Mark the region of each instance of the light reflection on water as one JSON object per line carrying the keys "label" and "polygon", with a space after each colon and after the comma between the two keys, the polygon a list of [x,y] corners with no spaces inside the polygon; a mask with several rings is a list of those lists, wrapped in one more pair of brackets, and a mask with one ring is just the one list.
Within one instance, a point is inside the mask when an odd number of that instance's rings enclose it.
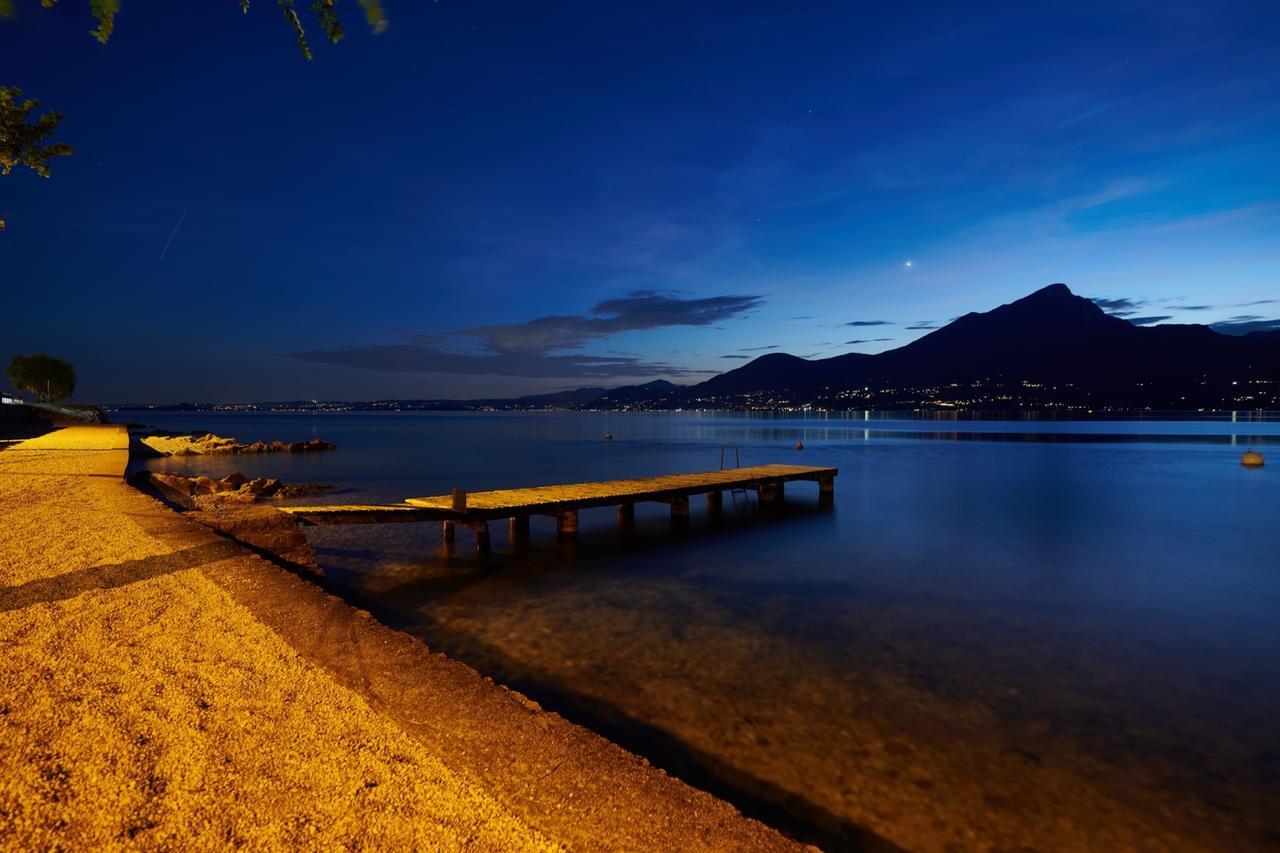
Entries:
{"label": "light reflection on water", "polygon": [[340,444],[336,454],[157,461],[152,467],[270,475],[339,484],[332,501],[394,501],[416,494],[714,469],[723,440],[740,445],[744,464],[796,461],[840,467],[834,510],[820,511],[811,484],[792,486],[783,517],[763,517],[746,495],[726,502],[726,523],[709,528],[697,502],[691,531],[672,534],[661,506],[641,505],[634,538],[618,539],[609,509],[583,513],[583,540],[571,551],[555,546],[550,520],[534,520],[534,549],[526,555],[504,554],[505,526],[494,524],[495,557],[483,564],[468,552],[469,534],[460,531],[457,555],[442,557],[436,527],[410,524],[311,531],[333,586],[446,651],[774,821],[809,829],[830,847],[870,832],[912,849],[986,846],[1109,849],[1117,846],[1258,849],[1280,842],[1280,632],[1275,617],[1280,600],[1280,470],[1240,468],[1242,447],[1280,444],[1280,423],[1231,421],[1025,422],[820,419],[795,420],[686,412],[679,415],[196,415],[148,417],[158,425],[206,428],[246,440],[319,436]]}

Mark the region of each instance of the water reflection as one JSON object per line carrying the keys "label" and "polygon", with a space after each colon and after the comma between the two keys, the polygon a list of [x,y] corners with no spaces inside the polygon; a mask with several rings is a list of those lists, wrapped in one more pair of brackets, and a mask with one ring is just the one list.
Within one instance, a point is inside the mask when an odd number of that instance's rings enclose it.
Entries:
{"label": "water reflection", "polygon": [[[1280,424],[1222,422],[1111,424],[1031,423],[1025,434],[1004,423],[954,421],[938,432],[917,421],[817,427],[811,419],[597,416],[322,420],[319,433],[343,447],[304,478],[339,482],[370,501],[445,491],[713,468],[722,440],[742,444],[744,464],[795,459],[841,468],[833,511],[818,508],[815,488],[789,487],[784,515],[767,519],[746,495],[726,504],[727,520],[713,529],[698,504],[688,533],[672,533],[665,507],[641,505],[633,537],[620,539],[610,510],[582,513],[582,542],[570,552],[556,546],[551,520],[535,518],[530,552],[505,554],[505,526],[493,525],[495,557],[480,562],[462,530],[453,556],[439,557],[439,530],[425,525],[317,529],[311,534],[334,587],[445,650],[755,812],[836,848],[883,838],[908,848],[1266,849],[1280,840],[1280,630],[1277,626],[1280,481],[1272,469],[1244,471],[1234,442],[1275,443]],[[279,421],[253,427],[288,439]],[[799,456],[790,447],[799,433],[809,448]]]}

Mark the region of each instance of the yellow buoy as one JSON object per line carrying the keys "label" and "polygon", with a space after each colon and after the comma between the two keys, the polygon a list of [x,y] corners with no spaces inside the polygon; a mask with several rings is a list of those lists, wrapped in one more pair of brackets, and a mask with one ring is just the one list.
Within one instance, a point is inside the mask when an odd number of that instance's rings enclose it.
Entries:
{"label": "yellow buoy", "polygon": [[1262,455],[1252,450],[1247,450],[1243,455],[1241,459],[1241,464],[1246,467],[1262,467],[1265,463]]}

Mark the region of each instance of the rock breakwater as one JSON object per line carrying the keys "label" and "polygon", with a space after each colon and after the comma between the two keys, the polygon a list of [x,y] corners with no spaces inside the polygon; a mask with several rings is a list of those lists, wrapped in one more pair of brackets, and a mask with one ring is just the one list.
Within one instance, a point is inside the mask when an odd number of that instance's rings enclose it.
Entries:
{"label": "rock breakwater", "polygon": [[157,434],[145,434],[139,438],[141,444],[154,453],[163,456],[179,456],[225,454],[252,454],[282,452],[292,453],[330,451],[336,449],[336,445],[316,438],[295,442],[271,441],[257,441],[250,443],[242,443],[237,438],[220,436],[212,433],[194,434]]}

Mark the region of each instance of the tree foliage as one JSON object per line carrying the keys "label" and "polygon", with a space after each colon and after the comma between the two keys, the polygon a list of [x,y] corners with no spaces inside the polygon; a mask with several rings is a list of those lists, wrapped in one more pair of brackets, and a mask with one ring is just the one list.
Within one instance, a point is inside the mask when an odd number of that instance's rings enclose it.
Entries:
{"label": "tree foliage", "polygon": [[49,162],[53,157],[70,155],[74,152],[70,145],[63,143],[45,144],[45,140],[54,132],[63,115],[57,112],[48,112],[33,119],[32,114],[39,106],[38,101],[31,99],[21,100],[21,89],[9,87],[0,87],[0,174],[7,175],[15,166],[22,165],[31,169],[41,176],[50,177]]}
{"label": "tree foliage", "polygon": [[76,376],[73,366],[68,362],[43,354],[34,354],[26,356],[18,355],[13,356],[6,373],[16,389],[29,392],[44,400],[58,400],[66,398],[73,393],[76,383]]}
{"label": "tree foliage", "polygon": [[[310,11],[318,21],[325,37],[334,44],[342,40],[345,35],[337,10],[338,0],[311,0]],[[88,0],[89,9],[98,25],[89,33],[100,42],[106,43],[114,31],[116,15],[120,12],[120,0]],[[276,0],[286,22],[293,30],[302,53],[307,60],[313,59],[305,27],[296,7],[296,0]],[[358,0],[368,25],[376,34],[385,31],[387,22],[382,0]],[[13,0],[0,0],[0,17],[10,17],[13,13]],[[250,0],[237,0],[240,9],[245,15],[249,12]],[[40,0],[42,6],[49,8],[54,6],[59,0]]]}
{"label": "tree foliage", "polygon": [[[49,112],[30,122],[31,113],[39,106],[36,100],[19,101],[20,89],[0,87],[0,175],[6,175],[17,165],[25,165],[43,177],[50,177],[49,161],[54,157],[71,155],[74,149],[66,143],[43,144],[64,116],[59,112]],[[89,9],[97,25],[89,34],[104,44],[110,39],[121,4],[120,0],[88,0]],[[337,10],[338,0],[312,0],[310,8],[328,40],[336,45],[345,35]],[[275,0],[295,35],[304,58],[312,61],[313,56],[302,19],[296,8],[296,0]],[[387,21],[381,0],[358,0],[368,25],[375,34],[386,30]],[[15,5],[14,0],[0,0],[0,19],[13,17]],[[236,0],[242,12],[248,14],[250,0]],[[44,8],[54,7],[59,0],[39,0]],[[5,221],[0,217],[0,231],[5,230]]]}
{"label": "tree foliage", "polygon": [[[345,34],[336,10],[337,0],[313,0],[310,7],[312,12],[318,20],[325,36],[332,44],[336,44],[344,38]],[[286,21],[293,29],[303,56],[309,61],[313,59],[302,20],[295,8],[295,0],[277,0]],[[386,27],[386,16],[380,0],[358,0],[364,11],[367,24],[376,33],[382,33]],[[241,9],[246,15],[249,10],[250,0],[238,0]]]}

